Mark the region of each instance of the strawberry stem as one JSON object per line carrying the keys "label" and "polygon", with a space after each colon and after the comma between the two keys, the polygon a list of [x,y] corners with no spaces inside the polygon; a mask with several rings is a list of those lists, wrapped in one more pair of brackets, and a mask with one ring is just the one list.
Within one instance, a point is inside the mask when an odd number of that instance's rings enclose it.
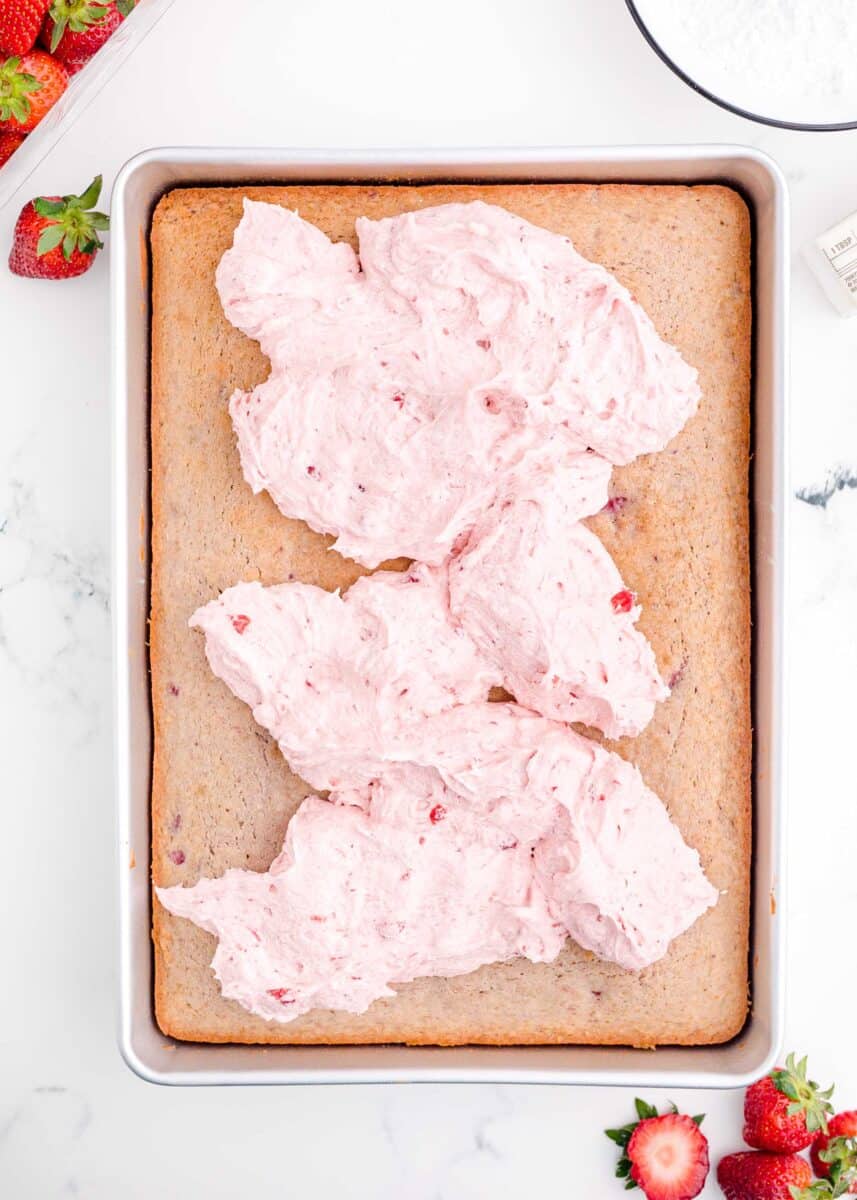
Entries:
{"label": "strawberry stem", "polygon": [[770,1076],[776,1088],[791,1101],[787,1110],[790,1117],[804,1113],[808,1132],[827,1132],[827,1115],[833,1113],[833,1105],[829,1102],[835,1088],[821,1090],[815,1081],[807,1079],[807,1060],[806,1056],[797,1063],[793,1052],[787,1056],[785,1069],[775,1069]]}
{"label": "strawberry stem", "polygon": [[810,1187],[802,1189],[790,1187],[791,1200],[833,1200],[857,1192],[857,1139],[853,1138],[839,1137],[831,1139],[826,1149],[820,1151],[820,1158],[830,1166],[829,1177],[815,1181]]}
{"label": "strawberry stem", "polygon": [[52,53],[56,51],[67,29],[77,33],[83,33],[88,29],[101,23],[107,18],[109,11],[109,1],[99,2],[95,0],[54,0],[48,12],[53,24],[50,47]]}
{"label": "strawberry stem", "polygon": [[41,89],[43,85],[34,75],[19,70],[21,60],[20,56],[12,56],[4,61],[0,67],[0,121],[16,120],[20,124],[24,124],[32,111],[28,95]]}
{"label": "strawberry stem", "polygon": [[99,198],[102,186],[102,178],[99,174],[80,196],[68,195],[57,201],[41,197],[33,201],[34,210],[49,221],[40,234],[37,245],[37,254],[41,256],[62,245],[63,257],[68,261],[76,249],[84,254],[91,254],[104,245],[97,234],[109,228],[109,217],[105,214],[91,210]]}

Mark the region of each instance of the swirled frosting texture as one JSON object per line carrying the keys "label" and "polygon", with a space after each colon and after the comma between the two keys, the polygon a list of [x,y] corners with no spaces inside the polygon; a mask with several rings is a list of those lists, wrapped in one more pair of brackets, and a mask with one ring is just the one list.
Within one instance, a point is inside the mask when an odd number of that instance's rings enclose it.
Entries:
{"label": "swirled frosting texture", "polygon": [[[567,727],[512,704],[469,700],[492,682],[473,644],[450,624],[442,574],[424,567],[399,575],[384,572],[362,579],[342,598],[305,585],[238,584],[192,618],[205,632],[209,663],[273,734],[295,771],[331,792],[328,800],[308,798],[290,823],[284,851],[266,876],[233,870],[219,880],[157,891],[164,906],[217,934],[220,943],[213,965],[225,993],[261,1016],[287,1021],[319,1005],[360,1012],[396,984],[423,974],[453,975],[521,954],[536,962],[553,959],[569,934],[585,948],[628,969],[639,969],[663,956],[670,942],[717,899],[698,861],[634,766]],[[430,671],[413,648],[432,644]]]}
{"label": "swirled frosting texture", "polygon": [[264,588],[258,583],[239,583],[196,612],[190,622],[206,631],[206,652],[212,669],[253,711],[255,719],[273,734],[292,769],[315,788],[326,789],[371,782],[400,728],[456,705],[483,698],[501,677],[482,657],[469,637],[450,623],[445,572],[416,564],[405,573],[379,572],[359,580],[342,596],[300,582]]}
{"label": "swirled frosting texture", "polygon": [[[374,999],[394,994],[390,986],[427,974],[455,975],[469,972],[486,963],[523,955],[536,962],[554,959],[566,935],[549,910],[547,899],[534,875],[529,847],[520,842],[503,846],[494,827],[479,828],[455,803],[435,772],[411,768],[391,769],[371,787],[332,794],[330,801],[308,796],[289,824],[283,850],[266,874],[233,869],[217,880],[203,880],[192,888],[158,889],[159,900],[171,911],[194,921],[220,939],[213,964],[224,994],[261,1016],[286,1022],[317,1006],[363,1012]],[[447,815],[431,821],[441,806]]]}
{"label": "swirled frosting texture", "polygon": [[219,937],[213,965],[224,994],[264,1017],[286,1022],[317,1006],[363,1012],[374,999],[393,994],[390,986],[427,974],[454,975],[519,955],[536,962],[553,960],[569,934],[593,953],[629,969],[639,969],[661,957],[671,941],[717,900],[697,860],[634,767],[574,732],[509,704],[482,703],[457,709],[411,729],[410,754],[440,764],[386,763],[366,787],[331,792],[329,800],[309,796],[289,824],[284,849],[266,874],[237,870],[188,888],[157,889],[167,910],[190,919]]}
{"label": "swirled frosting texture", "polygon": [[[213,670],[249,705],[297,773],[330,797],[308,797],[290,822],[283,851],[264,875],[235,870],[188,888],[157,889],[162,904],[218,936],[213,966],[225,995],[265,1018],[287,1022],[317,1006],[359,1011],[419,975],[455,975],[516,956],[550,961],[568,938],[631,971],[646,967],[717,898],[698,860],[634,767],[565,724],[580,721],[613,736],[639,733],[667,693],[646,638],[635,628],[640,609],[604,548],[579,521],[605,505],[611,466],[662,447],[692,414],[698,401],[695,373],[657,334],[645,314],[605,269],[583,260],[565,239],[486,204],[451,205],[358,225],[361,258],[284,209],[245,201],[245,214],[216,277],[227,318],[259,342],[273,365],[268,382],[230,402],[245,477],[255,490],[267,489],[283,512],[337,536],[337,548],[370,566],[399,554],[420,560],[403,573],[380,572],[359,580],[341,597],[304,584],[238,584],[194,614]],[[490,687],[500,684],[520,703],[487,703]]]}
{"label": "swirled frosting texture", "polygon": [[487,662],[494,665],[503,685],[522,704],[557,720],[589,724],[614,738],[639,733],[650,721],[656,703],[668,695],[649,643],[635,626],[641,611],[600,540],[577,520],[574,478],[580,469],[577,462],[554,466],[542,486],[523,490],[513,484],[482,515],[449,565],[449,593],[452,618],[470,635]]}
{"label": "swirled frosting texture", "polygon": [[246,200],[243,219],[216,275],[227,319],[257,341],[271,361],[271,378],[250,393],[236,392],[230,405],[245,477],[255,491],[266,489],[283,512],[337,538],[336,549],[370,567],[398,555],[438,564],[494,498],[508,471],[553,435],[575,450],[592,449],[612,464],[663,448],[694,412],[699,398],[696,373],[657,333],[648,317],[612,275],[577,254],[570,241],[484,202],[440,206],[377,221],[358,220],[359,258],[346,243],[332,244],[322,232],[281,207]]}

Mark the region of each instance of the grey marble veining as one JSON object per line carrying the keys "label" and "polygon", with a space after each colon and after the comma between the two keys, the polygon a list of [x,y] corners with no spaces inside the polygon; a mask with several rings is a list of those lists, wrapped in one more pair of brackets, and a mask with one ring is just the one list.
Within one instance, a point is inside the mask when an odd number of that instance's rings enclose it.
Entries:
{"label": "grey marble veining", "polygon": [[857,488],[857,470],[844,467],[837,467],[829,473],[822,487],[815,487],[809,486],[797,489],[796,498],[809,504],[825,508],[833,497],[842,490]]}

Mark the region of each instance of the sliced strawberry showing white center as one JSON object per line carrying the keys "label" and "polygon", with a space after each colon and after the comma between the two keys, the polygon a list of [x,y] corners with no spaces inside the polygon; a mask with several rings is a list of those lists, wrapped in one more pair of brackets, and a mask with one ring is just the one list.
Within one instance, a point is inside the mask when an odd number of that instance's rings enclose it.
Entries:
{"label": "sliced strawberry showing white center", "polygon": [[669,1113],[642,1121],[638,1124],[627,1146],[627,1155],[631,1162],[630,1176],[640,1186],[648,1200],[693,1200],[703,1188],[709,1169],[708,1144],[693,1118],[683,1114]]}

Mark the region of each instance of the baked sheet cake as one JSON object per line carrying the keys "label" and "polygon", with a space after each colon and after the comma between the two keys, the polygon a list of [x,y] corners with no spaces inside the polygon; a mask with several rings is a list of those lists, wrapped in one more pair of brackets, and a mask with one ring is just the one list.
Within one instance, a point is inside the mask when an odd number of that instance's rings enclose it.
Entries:
{"label": "baked sheet cake", "polygon": [[571,239],[581,253],[607,267],[638,299],[660,332],[699,372],[702,400],[697,414],[665,450],[614,470],[608,507],[589,521],[643,606],[639,627],[650,641],[671,693],[642,734],[608,744],[635,765],[658,794],[720,894],[719,902],[673,943],[665,958],[637,974],[603,962],[569,942],[555,961],[541,965],[518,959],[457,977],[417,979],[358,1015],[318,1010],[283,1025],[254,1016],[221,995],[210,967],[214,937],[155,905],[156,1011],[162,1031],[180,1039],[211,1042],[491,1044],[562,1043],[653,1045],[722,1043],[740,1030],[747,1012],[750,857],[750,602],[748,508],[751,314],[749,213],[737,192],[720,186],[534,185],[319,186],[177,189],[163,198],[153,220],[152,453],[153,520],[151,658],[155,743],[153,791],[153,875],[156,885],[190,884],[233,867],[264,871],[279,852],[290,816],[311,788],[290,772],[272,739],[208,668],[201,637],[186,624],[193,611],[239,580],[273,584],[292,579],[343,590],[364,571],[328,548],[332,540],[282,516],[266,494],[253,495],[242,475],[227,403],[235,388],[249,389],[266,378],[270,367],[256,344],[227,323],[214,286],[215,267],[232,240],[245,196],[293,208],[334,239],[354,241],[354,220],[480,198]]}

